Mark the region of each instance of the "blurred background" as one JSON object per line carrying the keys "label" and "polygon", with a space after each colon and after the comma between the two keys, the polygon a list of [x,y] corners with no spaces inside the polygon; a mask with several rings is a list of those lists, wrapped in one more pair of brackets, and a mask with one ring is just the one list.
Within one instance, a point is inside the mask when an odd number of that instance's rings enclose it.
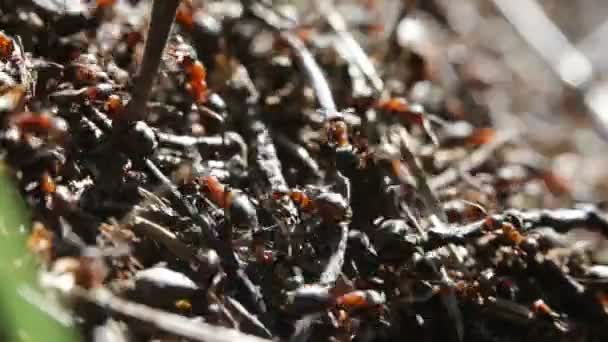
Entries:
{"label": "blurred background", "polygon": [[[425,92],[435,92],[436,104],[446,100],[450,115],[472,115],[461,110],[463,101],[471,100],[497,129],[518,129],[540,155],[529,155],[524,158],[536,158],[547,164],[570,184],[576,200],[602,201],[608,191],[608,175],[605,168],[608,149],[608,89],[605,84],[608,67],[608,54],[604,42],[608,34],[608,2],[599,0],[461,0],[457,1],[443,0],[370,0],[352,1],[340,0],[332,2],[348,22],[349,27],[374,59],[381,60],[389,55],[408,64],[408,56],[396,55],[388,41],[392,40],[421,56],[425,63],[425,77],[432,82],[415,83],[417,75],[405,75],[413,82],[409,96],[434,102]],[[324,1],[284,1],[299,6],[301,22],[314,22]],[[388,70],[380,66],[384,75],[389,75],[386,87],[391,87],[391,78],[402,79],[407,70],[395,62]],[[424,103],[432,112],[434,103]]]}

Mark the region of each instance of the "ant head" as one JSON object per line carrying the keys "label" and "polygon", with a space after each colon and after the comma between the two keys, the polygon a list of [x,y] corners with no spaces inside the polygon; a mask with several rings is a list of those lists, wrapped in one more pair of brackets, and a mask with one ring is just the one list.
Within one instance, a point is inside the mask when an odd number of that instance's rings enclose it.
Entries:
{"label": "ant head", "polygon": [[195,59],[192,56],[188,55],[182,55],[178,57],[178,61],[182,66],[187,67],[191,66],[195,63]]}

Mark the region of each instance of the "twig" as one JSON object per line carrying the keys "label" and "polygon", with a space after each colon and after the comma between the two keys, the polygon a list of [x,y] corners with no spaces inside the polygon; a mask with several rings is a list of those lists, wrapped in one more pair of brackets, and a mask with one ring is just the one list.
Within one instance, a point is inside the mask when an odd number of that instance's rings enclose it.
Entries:
{"label": "twig", "polygon": [[313,159],[306,148],[288,138],[285,134],[281,133],[275,133],[274,136],[277,146],[286,150],[292,156],[300,161],[307,169],[313,173],[315,177],[321,178],[319,166],[315,159]]}
{"label": "twig", "polygon": [[337,34],[339,39],[343,41],[345,47],[348,51],[346,55],[351,61],[363,74],[368,80],[377,94],[381,93],[384,87],[382,79],[379,76],[373,64],[363,49],[348,30],[346,23],[342,15],[328,2],[324,1],[321,7],[321,12],[330,26]]}
{"label": "twig", "polygon": [[19,64],[19,71],[21,82],[25,89],[28,94],[33,97],[35,96],[35,89],[32,85],[36,80],[32,78],[32,74],[28,69],[28,67],[31,67],[31,62],[26,54],[22,39],[21,37],[17,35],[14,40],[19,51],[18,52],[22,61]]}
{"label": "twig", "polygon": [[447,186],[457,181],[463,173],[469,172],[483,165],[489,158],[493,156],[495,151],[502,146],[517,136],[517,133],[513,132],[508,133],[501,134],[494,139],[494,140],[471,153],[469,157],[460,161],[457,165],[446,170],[440,174],[430,179],[429,184],[430,189],[436,190]]}
{"label": "twig", "polygon": [[209,221],[206,216],[200,215],[198,211],[179,191],[170,179],[166,176],[161,171],[151,159],[145,160],[145,164],[148,169],[161,183],[172,195],[185,210],[194,221],[201,226],[207,238],[213,242],[218,240],[217,232],[212,229]]}
{"label": "twig", "polygon": [[320,277],[319,282],[320,285],[331,285],[335,282],[342,271],[342,269],[344,262],[344,258],[347,245],[348,231],[348,222],[340,222],[336,228],[340,228],[340,236],[337,244],[333,250],[333,252],[325,268]]}
{"label": "twig", "polygon": [[251,329],[257,334],[269,338],[273,337],[271,333],[257,317],[252,314],[239,302],[235,299],[228,296],[225,301],[225,305],[232,309],[232,310],[236,312],[240,319],[240,326],[243,327],[243,321],[248,324],[246,325]]}
{"label": "twig", "polygon": [[188,246],[179,240],[176,235],[167,228],[146,219],[140,216],[134,216],[131,223],[134,230],[138,231],[156,241],[162,244],[171,252],[179,258],[185,261],[192,262],[199,262],[195,252]]}
{"label": "twig", "polygon": [[445,267],[441,266],[439,272],[441,276],[442,286],[443,288],[440,294],[441,301],[445,308],[448,316],[453,322],[454,327],[456,334],[457,341],[462,341],[464,337],[464,322],[463,315],[459,307],[457,298],[455,292],[455,285],[453,281],[447,273]]}
{"label": "twig", "polygon": [[[422,169],[418,164],[413,153],[408,146],[408,139],[406,129],[399,129],[400,147],[402,157],[415,177],[417,185],[417,189],[427,209],[431,212],[430,221],[435,228],[442,228],[446,226],[447,216],[441,204],[429,186],[426,175]],[[445,271],[445,268],[441,265],[435,265],[435,270],[442,280],[443,286],[441,293],[441,300],[449,317],[453,322],[456,335],[458,341],[463,341],[464,329],[463,316],[455,297],[454,284]],[[453,245],[447,244],[448,250],[457,261],[461,269],[464,269],[463,261]],[[426,238],[426,233],[421,236]]]}
{"label": "twig", "polygon": [[288,31],[284,30],[285,25],[280,25],[275,21],[268,20],[270,14],[274,19],[281,18],[277,12],[265,3],[260,3],[265,7],[259,6],[255,6],[249,5],[249,8],[254,16],[273,29],[279,32],[282,38],[291,48],[305,72],[315,92],[319,104],[325,115],[342,115],[338,111],[329,84],[322,71],[309,50],[298,36]]}
{"label": "twig", "polygon": [[238,133],[231,131],[227,131],[220,135],[198,136],[199,137],[184,135],[179,135],[162,132],[157,132],[156,135],[158,140],[161,144],[178,146],[184,148],[189,148],[196,147],[200,149],[207,148],[218,148],[222,147],[227,148],[238,148],[240,154],[244,162],[246,162],[248,148],[246,144]]}
{"label": "twig", "polygon": [[307,341],[310,336],[312,332],[311,326],[314,320],[320,317],[319,312],[314,314],[307,315],[297,321],[296,321],[293,334],[289,341],[292,342],[303,342]]}
{"label": "twig", "polygon": [[433,189],[429,184],[426,174],[418,164],[414,155],[408,145],[408,138],[405,129],[399,129],[400,147],[401,156],[406,163],[416,180],[418,192],[428,210],[441,221],[447,222],[447,217],[439,201],[431,189]]}
{"label": "twig", "polygon": [[[340,238],[325,268],[320,277],[319,284],[323,286],[333,285],[342,271],[347,244],[348,234],[348,222],[339,222],[340,234]],[[296,321],[294,332],[289,342],[303,342],[307,340],[311,333],[312,322],[319,317],[319,313],[307,315]]]}
{"label": "twig", "polygon": [[[503,213],[490,216],[491,219],[498,223],[503,222],[511,222],[515,220],[515,226],[522,232],[526,232],[534,228],[541,227],[552,227],[556,232],[564,233],[581,226],[592,227],[600,230],[604,235],[608,237],[608,219],[601,214],[595,207],[590,206],[585,208],[575,209],[533,209],[524,211],[514,210],[509,210]],[[486,223],[485,219],[460,227],[440,228],[436,227],[429,229],[429,239],[425,244],[426,248],[432,248],[449,243],[453,243],[457,244],[462,243],[469,239],[482,236],[484,233],[483,229]]]}
{"label": "twig", "polygon": [[252,303],[256,308],[259,313],[264,315],[267,313],[266,304],[262,295],[259,289],[250,279],[244,271],[241,263],[235,255],[231,248],[221,241],[217,232],[212,226],[212,219],[206,215],[201,213],[181,194],[177,188],[158,168],[151,160],[146,160],[146,165],[151,172],[158,178],[187,212],[192,221],[200,226],[211,246],[221,257],[224,266],[229,275],[235,277],[247,292],[251,298]]}
{"label": "twig", "polygon": [[87,291],[81,288],[73,288],[65,295],[83,300],[92,304],[115,315],[122,316],[144,323],[150,324],[159,329],[174,335],[197,341],[206,342],[227,342],[232,341],[255,342],[270,342],[270,340],[246,334],[233,329],[229,329],[200,322],[195,322],[181,315],[170,313],[139,304],[124,300],[115,296],[110,292],[104,289],[92,291]]}
{"label": "twig", "polygon": [[283,31],[280,36],[289,44],[299,61],[309,79],[317,97],[320,107],[330,115],[335,115],[337,112],[337,107],[328,83],[321,69],[310,52],[299,38],[294,33]]}
{"label": "twig", "polygon": [[281,164],[276,151],[273,140],[265,124],[260,121],[256,121],[253,128],[254,132],[254,163],[257,172],[259,172],[262,176],[264,187],[263,191],[285,191],[289,188],[283,174]]}
{"label": "twig", "polygon": [[131,101],[130,101],[126,108],[124,114],[118,118],[128,122],[144,119],[146,110],[146,104],[149,98],[153,84],[158,72],[162,56],[180,0],[154,0],[153,2],[150,23],[144,50],[143,58],[136,78]]}

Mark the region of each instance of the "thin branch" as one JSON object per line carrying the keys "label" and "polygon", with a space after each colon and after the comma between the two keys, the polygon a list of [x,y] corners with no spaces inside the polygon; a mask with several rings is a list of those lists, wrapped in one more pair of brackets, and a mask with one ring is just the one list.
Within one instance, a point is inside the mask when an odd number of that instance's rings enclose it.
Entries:
{"label": "thin branch", "polygon": [[225,301],[225,305],[233,310],[238,316],[240,320],[240,326],[242,327],[246,326],[253,330],[257,334],[264,337],[271,338],[272,334],[256,316],[252,314],[239,302],[235,299],[228,296]]}
{"label": "thin branch", "polygon": [[319,166],[317,162],[310,154],[307,149],[302,146],[289,138],[284,134],[279,132],[274,134],[275,141],[279,149],[284,149],[292,156],[298,160],[317,178],[321,178],[320,170]]}
{"label": "thin branch", "polygon": [[359,43],[354,38],[352,34],[348,31],[346,22],[341,14],[328,2],[324,1],[321,7],[321,12],[330,26],[337,34],[339,39],[343,42],[345,47],[348,51],[347,55],[368,80],[378,95],[382,92],[384,85],[382,80],[378,74],[372,62]]}
{"label": "thin branch", "polygon": [[201,322],[196,322],[184,316],[163,311],[140,304],[124,300],[103,289],[92,291],[87,291],[81,288],[74,288],[65,295],[80,299],[93,304],[103,310],[109,312],[114,315],[125,317],[144,323],[149,324],[159,329],[172,334],[196,341],[205,342],[229,342],[233,341],[252,342],[270,342],[270,340],[242,333],[236,330],[212,325]]}
{"label": "thin branch", "polygon": [[308,49],[302,41],[293,33],[285,31],[281,33],[281,37],[287,42],[292,49],[306,73],[314,90],[321,108],[331,115],[335,114],[338,111],[328,82],[321,69]]}
{"label": "thin branch", "polygon": [[[315,92],[319,104],[325,115],[341,115],[338,111],[328,81],[311,53],[299,37],[291,32],[284,30],[285,25],[278,24],[276,19],[281,18],[276,11],[266,4],[260,2],[263,6],[248,6],[252,14],[268,26],[280,33],[282,39],[290,46],[301,66],[304,70]],[[275,19],[272,22],[269,18]],[[288,26],[293,27],[293,24]]]}
{"label": "thin branch", "polygon": [[118,117],[122,120],[129,122],[143,119],[145,116],[147,102],[149,98],[154,81],[158,73],[162,55],[169,35],[180,0],[154,0],[152,7],[151,18],[144,50],[143,58],[135,81],[135,87],[133,90],[132,98],[127,107],[123,116]]}
{"label": "thin branch", "polygon": [[400,129],[399,132],[401,156],[411,171],[416,180],[418,192],[425,205],[430,212],[440,220],[447,223],[447,217],[439,201],[433,192],[426,175],[423,169],[419,166],[413,153],[408,146],[408,138],[405,129]]}
{"label": "thin branch", "polygon": [[[532,229],[539,227],[551,227],[557,232],[564,233],[578,227],[585,227],[598,229],[603,235],[608,237],[608,219],[594,207],[587,207],[576,209],[532,209],[524,211],[514,210],[509,210],[501,214],[496,214],[489,217],[497,223],[506,222],[513,222],[518,229],[524,233]],[[472,238],[480,237],[485,233],[484,228],[487,221],[484,219],[459,227],[435,227],[428,230],[429,238],[425,243],[425,248],[433,248],[450,243],[460,244]]]}
{"label": "thin branch", "polygon": [[495,151],[505,144],[514,139],[519,134],[515,132],[506,133],[500,134],[491,142],[481,147],[472,153],[467,158],[460,161],[457,165],[446,170],[440,174],[434,177],[429,180],[429,185],[431,189],[435,190],[446,187],[455,182],[460,178],[463,173],[469,172],[483,165],[488,159],[494,155]]}
{"label": "thin branch", "polygon": [[200,226],[211,247],[216,251],[221,258],[223,266],[229,275],[235,277],[247,292],[258,313],[266,316],[267,313],[266,304],[260,290],[250,279],[243,269],[243,265],[235,255],[231,248],[220,240],[217,232],[214,228],[213,222],[211,218],[204,214],[199,212],[190,201],[183,196],[177,188],[161,171],[151,160],[146,160],[146,166],[161,182],[178,202],[187,212],[192,221]]}
{"label": "thin branch", "polygon": [[182,260],[190,262],[199,262],[195,252],[190,247],[179,240],[176,235],[167,228],[146,219],[140,216],[134,216],[131,223],[134,230],[139,232],[147,236],[151,239],[160,243],[166,247],[169,251]]}
{"label": "thin branch", "polygon": [[[323,286],[333,285],[342,271],[347,244],[348,234],[348,222],[339,222],[340,233],[340,237],[326,266],[320,277],[319,284]],[[296,321],[294,332],[289,342],[302,342],[307,341],[312,332],[312,322],[321,315],[318,312],[313,314],[307,315]]]}
{"label": "thin branch", "polygon": [[295,325],[294,332],[289,341],[292,342],[306,342],[310,336],[312,332],[311,328],[313,321],[321,316],[318,312],[314,314],[311,314],[304,317],[297,321],[296,321]]}
{"label": "thin branch", "polygon": [[337,228],[341,229],[340,230],[340,234],[338,244],[334,247],[333,252],[325,268],[320,277],[319,284],[324,285],[331,285],[335,282],[342,271],[347,244],[348,232],[348,222],[340,222]]}

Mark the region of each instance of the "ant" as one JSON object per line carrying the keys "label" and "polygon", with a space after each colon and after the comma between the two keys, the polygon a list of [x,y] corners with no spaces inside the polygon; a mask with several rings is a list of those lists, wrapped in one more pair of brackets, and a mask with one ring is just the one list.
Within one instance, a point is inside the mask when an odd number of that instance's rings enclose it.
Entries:
{"label": "ant", "polygon": [[257,228],[259,224],[256,209],[250,200],[248,196],[240,191],[231,189],[224,185],[214,176],[202,176],[199,180],[209,195],[210,200],[230,214],[230,218],[235,225],[240,227]]}
{"label": "ant", "polygon": [[186,88],[193,98],[197,103],[205,103],[207,100],[209,91],[207,86],[206,79],[206,70],[201,61],[190,58],[184,58],[181,64],[185,70],[188,77]]}
{"label": "ant", "polygon": [[314,204],[312,199],[303,190],[295,189],[290,191],[284,192],[280,191],[276,191],[272,193],[272,198],[275,200],[279,200],[285,196],[287,196],[295,203],[305,212],[312,212],[314,209]]}
{"label": "ant", "polygon": [[17,114],[11,118],[11,122],[20,129],[21,132],[31,132],[43,134],[47,134],[52,137],[64,135],[66,133],[68,128],[65,120],[59,117],[51,115],[47,113],[43,113],[23,112],[24,113]]}
{"label": "ant", "polygon": [[179,40],[177,45],[171,49],[170,54],[176,58],[178,66],[186,73],[186,82],[185,87],[188,92],[196,103],[201,104],[207,102],[209,95],[209,90],[206,81],[207,72],[205,67],[202,62],[195,57],[191,47]]}
{"label": "ant", "polygon": [[112,95],[109,95],[104,105],[104,108],[108,114],[114,116],[121,112],[124,108],[124,104],[123,99],[119,96],[115,94],[110,94]]}
{"label": "ant", "polygon": [[427,113],[422,105],[414,103],[409,103],[405,98],[395,97],[387,100],[377,101],[376,108],[382,112],[389,114],[396,114],[402,120],[408,123],[414,124],[422,127],[426,134],[432,141],[435,146],[439,144],[437,137],[433,132],[431,126],[428,113]]}
{"label": "ant", "polygon": [[313,195],[298,189],[294,189],[286,192],[282,191],[276,191],[272,193],[272,199],[277,200],[287,196],[300,207],[303,212],[317,212],[323,221],[332,222],[330,221],[336,222],[341,221],[350,216],[350,208],[345,198],[341,195],[335,192],[323,191]]}
{"label": "ant", "polygon": [[185,28],[190,31],[194,28],[194,10],[191,1],[182,1],[176,12],[175,18],[177,22]]}
{"label": "ant", "polygon": [[0,58],[5,59],[9,58],[12,54],[14,50],[14,44],[12,39],[6,35],[4,33],[0,32]]}
{"label": "ant", "polygon": [[71,65],[72,77],[75,83],[83,85],[91,85],[95,84],[100,81],[108,81],[108,76],[105,72],[101,71],[99,67],[92,64],[75,63]]}
{"label": "ant", "polygon": [[96,4],[98,8],[109,8],[113,6],[118,1],[116,0],[96,0]]}

